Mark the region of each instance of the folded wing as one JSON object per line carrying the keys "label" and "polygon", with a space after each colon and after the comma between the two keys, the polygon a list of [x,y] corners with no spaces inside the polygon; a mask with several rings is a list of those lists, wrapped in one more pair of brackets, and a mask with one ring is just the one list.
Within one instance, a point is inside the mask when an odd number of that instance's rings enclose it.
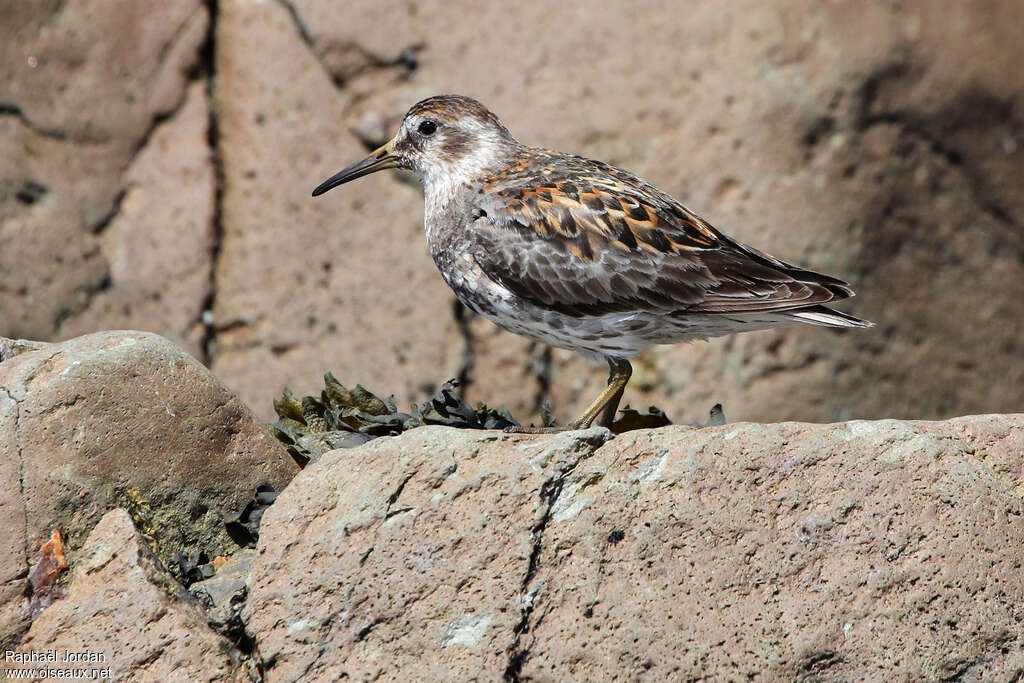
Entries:
{"label": "folded wing", "polygon": [[475,258],[487,276],[528,301],[575,317],[641,310],[658,313],[749,313],[767,311],[785,312],[837,301],[854,295],[847,282],[793,266],[729,238],[657,188],[618,168],[577,157],[550,153],[534,154],[482,185],[475,206],[481,218],[473,224],[478,247]]}

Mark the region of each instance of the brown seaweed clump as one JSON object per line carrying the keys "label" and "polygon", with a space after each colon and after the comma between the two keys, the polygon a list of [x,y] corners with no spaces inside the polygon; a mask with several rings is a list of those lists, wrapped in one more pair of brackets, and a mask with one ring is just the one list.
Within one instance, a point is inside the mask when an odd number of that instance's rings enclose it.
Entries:
{"label": "brown seaweed clump", "polygon": [[[319,397],[307,396],[299,400],[287,389],[273,403],[279,419],[270,425],[271,431],[283,443],[294,460],[302,467],[333,449],[354,447],[381,436],[397,435],[407,430],[426,425],[440,425],[465,429],[498,430],[521,425],[507,410],[490,408],[483,402],[472,408],[457,393],[458,381],[446,381],[434,396],[420,406],[413,404],[409,412],[399,411],[393,397],[383,399],[358,384],[352,389],[346,388],[329,371],[325,376],[325,387]],[[672,423],[662,411],[652,406],[644,414],[626,405],[610,428],[615,433],[665,426]],[[712,408],[708,423],[697,427],[725,424],[724,414],[720,404]]]}
{"label": "brown seaweed clump", "polygon": [[409,412],[399,411],[392,397],[382,399],[358,384],[352,389],[346,388],[329,371],[325,376],[325,387],[319,397],[307,396],[298,401],[287,388],[281,397],[274,401],[274,408],[280,420],[270,425],[272,431],[300,466],[304,466],[330,450],[357,446],[376,437],[394,435],[410,429],[426,425],[441,425],[466,429],[499,430],[520,424],[505,410],[497,410],[480,403],[474,408],[463,401],[456,391],[458,384],[455,380],[446,381],[434,396],[420,406],[413,404]]}

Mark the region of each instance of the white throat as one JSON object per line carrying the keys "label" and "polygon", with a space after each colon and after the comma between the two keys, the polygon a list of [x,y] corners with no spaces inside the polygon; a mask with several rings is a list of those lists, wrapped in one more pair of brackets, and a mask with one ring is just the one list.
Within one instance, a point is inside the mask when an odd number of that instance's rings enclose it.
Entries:
{"label": "white throat", "polygon": [[439,156],[429,156],[423,159],[420,166],[417,170],[424,186],[425,198],[425,208],[428,213],[443,210],[455,197],[479,184],[486,176],[495,171],[502,161],[508,154],[508,140],[500,138],[497,133],[486,131],[475,136],[473,151],[454,160]]}

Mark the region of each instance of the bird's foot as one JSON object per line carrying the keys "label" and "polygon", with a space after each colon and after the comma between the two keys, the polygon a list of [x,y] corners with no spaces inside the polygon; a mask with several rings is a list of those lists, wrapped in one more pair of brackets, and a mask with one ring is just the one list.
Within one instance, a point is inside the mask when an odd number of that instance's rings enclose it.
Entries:
{"label": "bird's foot", "polygon": [[554,425],[541,427],[517,425],[519,426],[510,426],[503,429],[507,433],[536,434],[549,434],[586,429],[591,426],[592,421],[577,420],[567,425],[561,426]]}
{"label": "bird's foot", "polygon": [[571,427],[559,426],[536,427],[531,425],[531,426],[516,425],[514,426],[505,427],[503,431],[507,433],[530,434],[546,434],[559,433],[571,429]]}

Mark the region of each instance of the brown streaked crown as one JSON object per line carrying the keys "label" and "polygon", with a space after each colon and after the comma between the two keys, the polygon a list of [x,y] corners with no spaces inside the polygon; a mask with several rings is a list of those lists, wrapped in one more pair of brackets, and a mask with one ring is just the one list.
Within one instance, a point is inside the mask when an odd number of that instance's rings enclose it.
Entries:
{"label": "brown streaked crown", "polygon": [[508,130],[501,122],[498,117],[478,101],[466,96],[451,94],[428,97],[413,105],[406,114],[406,118],[417,116],[422,117],[433,117],[446,121],[456,120],[463,117],[472,117],[495,127],[506,134],[509,134]]}

